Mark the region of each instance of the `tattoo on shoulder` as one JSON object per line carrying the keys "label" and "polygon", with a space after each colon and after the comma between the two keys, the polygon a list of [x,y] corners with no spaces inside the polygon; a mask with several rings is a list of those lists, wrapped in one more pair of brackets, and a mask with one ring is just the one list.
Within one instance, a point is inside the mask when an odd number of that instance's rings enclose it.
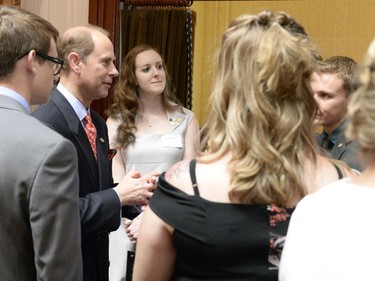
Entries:
{"label": "tattoo on shoulder", "polygon": [[166,172],[165,177],[167,181],[171,180],[173,177],[178,178],[182,175],[187,173],[188,171],[189,173],[189,167],[190,161],[186,160],[182,161],[181,161],[175,164]]}

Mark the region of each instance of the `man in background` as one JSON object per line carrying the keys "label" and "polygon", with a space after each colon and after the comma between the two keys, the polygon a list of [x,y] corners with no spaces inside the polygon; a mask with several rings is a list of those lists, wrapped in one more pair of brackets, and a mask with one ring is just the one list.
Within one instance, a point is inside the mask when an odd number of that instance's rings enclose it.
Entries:
{"label": "man in background", "polygon": [[76,281],[82,280],[81,240],[80,229],[78,192],[77,154],[72,143],[30,116],[30,106],[48,102],[53,84],[54,76],[58,74],[63,64],[57,57],[56,42],[59,35],[57,30],[47,21],[32,13],[13,7],[0,6],[0,169],[0,280],[19,280],[28,281],[53,280]]}
{"label": "man in background", "polygon": [[355,81],[357,66],[356,62],[351,58],[343,56],[333,56],[323,61],[319,66],[319,73],[314,73],[311,86],[314,92],[314,96],[319,108],[315,123],[322,126],[323,132],[317,136],[317,144],[333,158],[343,161],[352,168],[361,171],[361,167],[357,158],[357,143],[349,140],[345,136],[345,129],[347,122],[347,112],[350,95],[357,89],[357,85]]}
{"label": "man in background", "polygon": [[118,76],[118,72],[114,64],[115,58],[113,47],[106,31],[98,27],[89,25],[75,27],[66,31],[62,37],[59,47],[59,55],[65,63],[60,75],[60,81],[52,93],[51,100],[34,111],[33,115],[71,141],[76,149],[79,161],[80,197],[80,206],[82,237],[82,250],[84,277],[84,281],[107,281],[109,265],[108,251],[109,243],[109,232],[116,230],[120,226],[121,212],[121,207],[127,205],[145,204],[152,195],[158,173],[154,173],[141,177],[137,171],[132,170],[114,187],[112,172],[111,152],[109,149],[108,134],[105,121],[89,107],[93,100],[106,97],[114,78]]}

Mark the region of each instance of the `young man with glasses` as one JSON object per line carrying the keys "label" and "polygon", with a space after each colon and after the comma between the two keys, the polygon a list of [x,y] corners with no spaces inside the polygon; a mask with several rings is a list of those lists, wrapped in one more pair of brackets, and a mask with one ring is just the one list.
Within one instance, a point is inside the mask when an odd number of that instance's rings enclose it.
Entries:
{"label": "young man with glasses", "polygon": [[[61,69],[64,64],[64,61],[58,58],[50,56],[44,53],[39,51],[35,51],[35,54],[41,58],[45,60],[49,61],[54,71],[53,75],[55,76],[59,74]],[[28,55],[29,53],[30,52],[26,52],[17,59],[19,60]]]}
{"label": "young man with glasses", "polygon": [[29,12],[13,7],[0,6],[0,161],[0,280],[21,280],[25,281],[48,280],[63,280],[76,281],[82,280],[81,237],[79,215],[77,158],[74,146],[67,140],[29,115],[31,106],[47,102],[54,82],[54,76],[59,73],[63,62],[57,58],[56,42],[58,37],[58,31],[47,21]]}

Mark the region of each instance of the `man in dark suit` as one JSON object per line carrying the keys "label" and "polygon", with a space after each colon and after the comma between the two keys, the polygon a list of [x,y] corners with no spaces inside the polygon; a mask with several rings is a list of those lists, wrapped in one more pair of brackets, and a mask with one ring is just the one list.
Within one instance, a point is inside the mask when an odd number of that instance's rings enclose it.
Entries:
{"label": "man in dark suit", "polygon": [[341,160],[354,169],[361,171],[361,167],[357,158],[357,145],[355,141],[348,140],[345,136],[345,129],[347,121],[347,111],[350,95],[356,90],[357,86],[355,82],[355,76],[357,65],[353,59],[343,56],[334,56],[323,61],[319,66],[319,73],[314,74],[311,85],[315,94],[314,96],[319,108],[315,123],[322,126],[323,132],[317,136],[317,144],[329,154],[333,158]]}
{"label": "man in dark suit", "polygon": [[[106,123],[97,113],[90,109],[90,105],[93,100],[106,97],[113,80],[119,74],[114,64],[115,57],[112,44],[106,31],[98,27],[92,26],[73,27],[66,31],[62,38],[58,49],[60,57],[64,59],[66,66],[62,69],[59,83],[52,93],[51,100],[34,111],[33,115],[68,139],[72,141],[77,151],[79,163],[80,197],[80,206],[82,237],[82,248],[84,281],[108,281],[108,234],[119,227],[121,216],[121,206],[140,204],[146,204],[156,185],[157,172],[141,178],[138,172],[133,170],[128,173],[118,185],[114,187],[111,168],[111,162]],[[87,127],[92,129],[87,135],[85,131]]]}
{"label": "man in dark suit", "polygon": [[0,142],[0,280],[14,281],[61,280],[77,281],[82,280],[82,266],[78,192],[79,188],[77,168],[78,164],[76,151],[72,143],[30,116],[31,105],[47,102],[53,85],[54,75],[58,74],[64,61],[57,59],[56,41],[59,35],[57,30],[50,23],[36,15],[18,8],[0,6]]}

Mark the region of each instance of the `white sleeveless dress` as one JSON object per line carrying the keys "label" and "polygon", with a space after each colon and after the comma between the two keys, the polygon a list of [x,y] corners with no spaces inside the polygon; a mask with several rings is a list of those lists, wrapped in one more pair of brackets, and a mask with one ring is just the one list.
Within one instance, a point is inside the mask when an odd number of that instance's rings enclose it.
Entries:
{"label": "white sleeveless dress", "polygon": [[[121,154],[124,161],[127,172],[133,166],[143,174],[153,171],[165,172],[173,164],[181,160],[184,154],[184,138],[189,125],[194,116],[193,112],[183,107],[183,114],[178,111],[168,114],[168,119],[171,130],[171,133],[167,135],[138,135],[134,144],[129,146],[125,149],[121,150]],[[118,230],[110,233],[109,252],[110,265],[109,272],[109,281],[121,281],[130,280],[126,275],[128,251],[134,251],[134,244],[128,239],[123,222]]]}

